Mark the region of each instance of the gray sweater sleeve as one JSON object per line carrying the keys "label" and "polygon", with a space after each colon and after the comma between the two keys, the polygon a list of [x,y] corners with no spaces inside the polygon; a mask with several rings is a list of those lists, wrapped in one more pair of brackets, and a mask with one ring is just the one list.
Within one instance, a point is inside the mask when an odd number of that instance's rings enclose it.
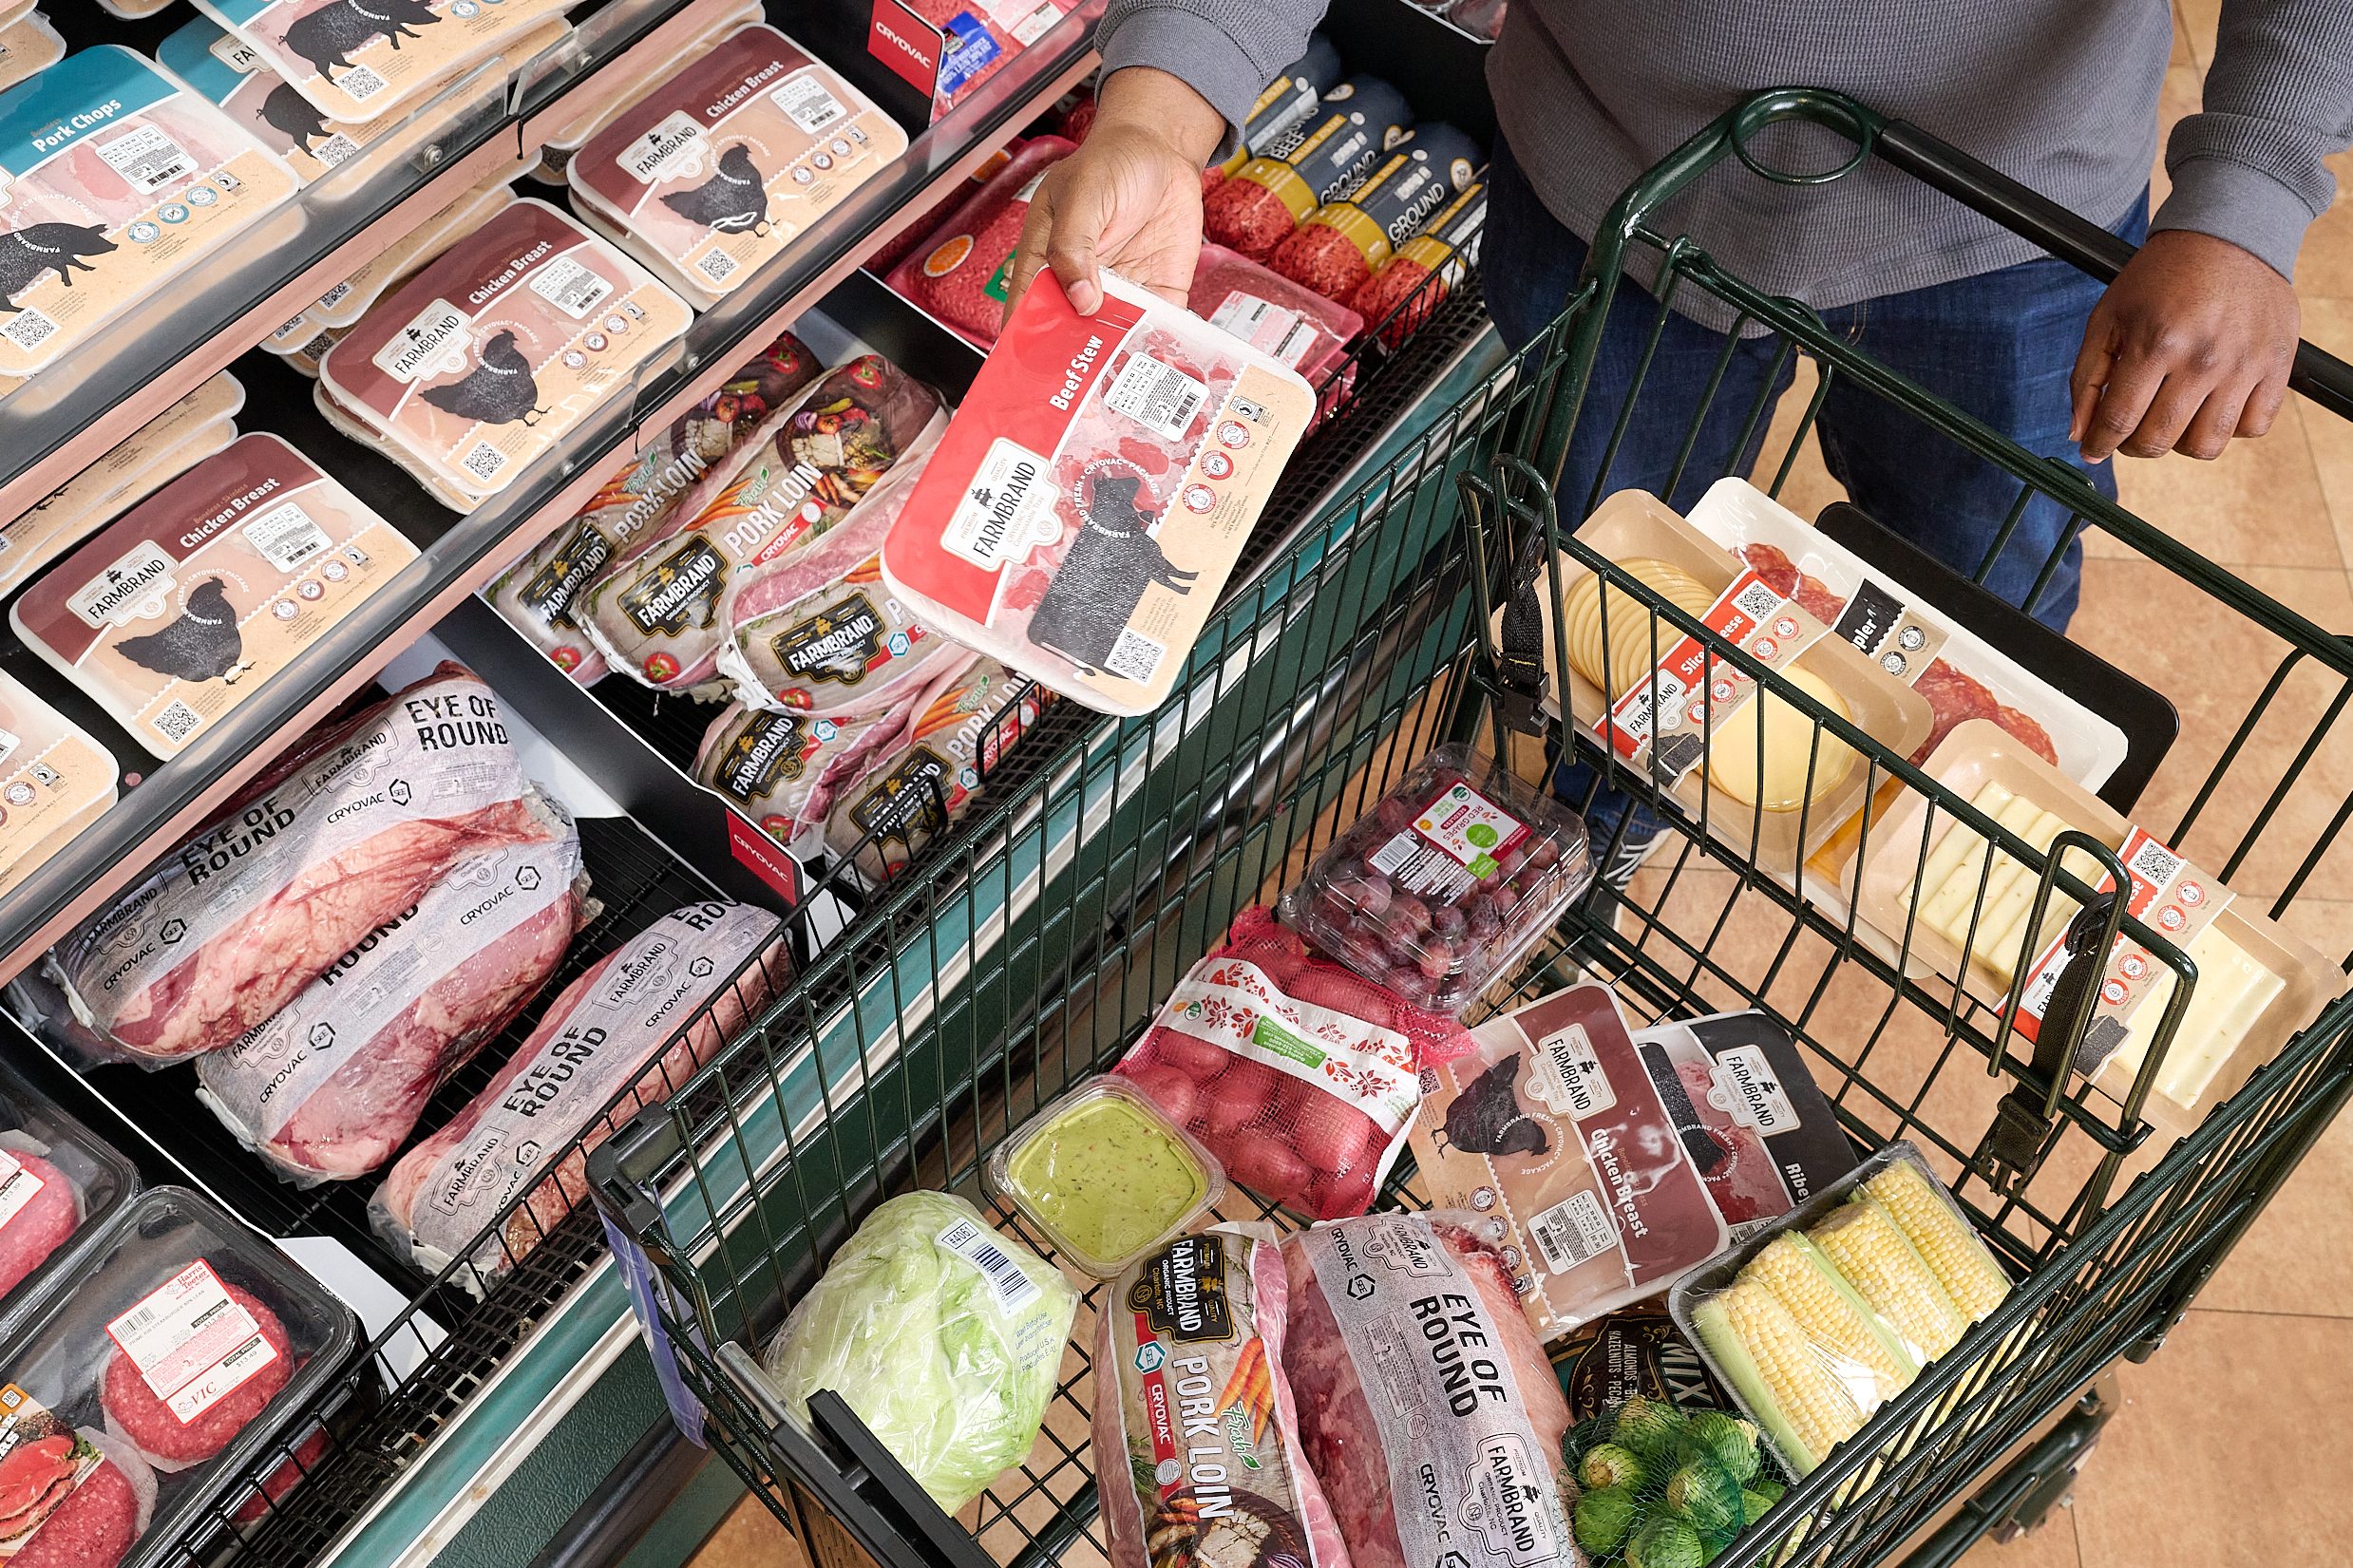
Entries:
{"label": "gray sweater sleeve", "polygon": [[1322,17],[1327,0],[1110,0],[1096,34],[1104,76],[1130,65],[1156,68],[1185,80],[1225,118],[1228,127],[1216,158],[1227,158],[1240,146],[1240,131],[1260,93],[1290,64],[1305,53],[1308,34]]}
{"label": "gray sweater sleeve", "polygon": [[2337,185],[2324,160],[2353,142],[2353,0],[2224,0],[2215,56],[2204,85],[2203,112],[2183,118],[2171,134],[2165,157],[2173,188],[2153,221],[2152,228],[2197,230],[2240,244],[2288,278],[2306,228],[2330,203]]}

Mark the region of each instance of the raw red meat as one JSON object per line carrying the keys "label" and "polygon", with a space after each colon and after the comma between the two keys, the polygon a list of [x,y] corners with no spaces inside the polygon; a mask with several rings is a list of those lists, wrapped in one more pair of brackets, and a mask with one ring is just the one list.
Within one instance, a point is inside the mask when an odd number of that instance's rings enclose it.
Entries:
{"label": "raw red meat", "polygon": [[1729,1224],[1777,1218],[1789,1212],[1792,1199],[1762,1139],[1754,1127],[1744,1126],[1710,1098],[1715,1084],[1710,1063],[1679,1058],[1674,1068],[1705,1138],[1721,1153],[1719,1159],[1697,1162],[1714,1205]]}
{"label": "raw red meat", "polygon": [[1204,243],[1186,301],[1194,313],[1291,366],[1319,389],[1321,413],[1330,413],[1345,396],[1355,378],[1355,366],[1347,357],[1347,346],[1365,327],[1362,315],[1224,247]]}
{"label": "raw red meat", "polygon": [[266,1305],[241,1287],[223,1281],[228,1296],[252,1315],[262,1336],[276,1353],[242,1382],[188,1421],[182,1421],[152,1389],[135,1363],[119,1351],[110,1354],[102,1378],[101,1402],[110,1423],[160,1468],[177,1469],[206,1460],[220,1452],[284,1388],[294,1368],[288,1335],[282,1323]]}
{"label": "raw red meat", "polygon": [[16,1162],[24,1176],[38,1181],[42,1185],[0,1228],[0,1295],[15,1288],[70,1237],[81,1222],[81,1200],[72,1181],[51,1162],[34,1154],[0,1147],[0,1152]]}
{"label": "raw red meat", "polygon": [[1371,76],[1355,76],[1323,93],[1316,112],[1291,134],[1242,165],[1205,198],[1205,236],[1253,259],[1263,261],[1321,204],[1346,198],[1412,127],[1414,119],[1402,95],[1390,84]]}
{"label": "raw red meat", "polygon": [[919,217],[906,223],[865,259],[862,269],[880,277],[886,274],[935,234],[965,201],[983,188],[1026,142],[1028,139],[1015,135],[997,151],[982,161],[965,181],[959,183]]}
{"label": "raw red meat", "polygon": [[11,1568],[114,1568],[140,1533],[141,1503],[136,1489],[121,1468],[110,1460],[96,1467],[9,1560]]}
{"label": "raw red meat", "polygon": [[966,199],[889,272],[888,286],[975,345],[986,349],[998,335],[1007,301],[1010,266],[1036,185],[1053,164],[1075,149],[1072,141],[1051,135],[1032,139],[979,190]]}
{"label": "raw red meat", "polygon": [[867,877],[881,882],[898,875],[928,841],[962,817],[1005,752],[1034,727],[1052,695],[1011,674],[999,664],[957,648],[955,657],[937,662],[938,674],[893,712],[901,715],[889,744],[867,752],[834,801],[825,822],[827,852],[853,860]]}
{"label": "raw red meat", "polygon": [[1398,250],[1349,300],[1349,305],[1375,331],[1385,345],[1395,349],[1421,326],[1478,262],[1487,210],[1487,186],[1476,181]]}
{"label": "raw red meat", "polygon": [[327,1431],[322,1428],[314,1430],[271,1471],[232,1517],[239,1524],[256,1523],[268,1516],[274,1504],[315,1472],[330,1451],[331,1440]]}

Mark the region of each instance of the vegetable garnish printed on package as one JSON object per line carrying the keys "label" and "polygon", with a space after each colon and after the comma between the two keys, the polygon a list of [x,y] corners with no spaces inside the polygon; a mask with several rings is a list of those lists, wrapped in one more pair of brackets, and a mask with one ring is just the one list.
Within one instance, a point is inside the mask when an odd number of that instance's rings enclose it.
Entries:
{"label": "vegetable garnish printed on package", "polygon": [[617,117],[571,161],[567,174],[572,189],[714,300],[732,290],[906,147],[905,131],[846,81],[772,28],[757,24],[741,29]]}
{"label": "vegetable garnish printed on package", "polygon": [[1093,709],[1133,717],[1155,709],[1173,688],[1272,487],[1316,412],[1316,394],[1293,368],[1108,272],[1097,314],[1079,316],[1053,274],[1042,272],[1021,300],[882,550],[883,577],[922,621]]}
{"label": "vegetable garnish printed on package", "polygon": [[415,546],[299,452],[274,435],[249,434],[151,496],[45,576],[16,601],[9,618],[24,640],[159,756],[173,756],[335,625],[416,557]]}
{"label": "vegetable garnish printed on package", "polygon": [[252,47],[263,63],[332,121],[373,121],[443,85],[465,66],[486,57],[544,19],[560,16],[573,0],[196,0],[198,8]]}
{"label": "vegetable garnish printed on package", "polygon": [[163,40],[157,52],[161,63],[283,158],[305,185],[361,150],[373,134],[371,125],[335,123],[269,67],[252,46],[228,33],[209,18],[199,15]]}
{"label": "vegetable garnish printed on package", "polygon": [[687,329],[692,310],[634,262],[543,201],[516,200],[374,306],[322,361],[321,385],[331,396],[431,473],[468,496],[486,497],[503,488],[607,399],[627,389],[636,371]]}
{"label": "vegetable garnish printed on package", "polygon": [[0,95],[0,376],[28,377],[87,339],[101,325],[219,247],[295,191],[295,178],[283,162],[213,105],[129,49],[103,46],[81,50]]}
{"label": "vegetable garnish printed on package", "polygon": [[[96,816],[116,799],[117,763],[97,742],[10,677],[0,671],[0,891],[13,885],[58,848],[71,832]],[[0,1181],[0,1225],[5,1225],[8,1212],[7,1186]]]}

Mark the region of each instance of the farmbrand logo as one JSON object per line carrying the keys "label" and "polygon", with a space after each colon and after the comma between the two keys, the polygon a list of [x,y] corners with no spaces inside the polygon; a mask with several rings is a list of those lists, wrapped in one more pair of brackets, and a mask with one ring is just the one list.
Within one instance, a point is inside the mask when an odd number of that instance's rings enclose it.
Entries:
{"label": "farmbrand logo", "polygon": [[172,575],[178,562],[155,544],[143,542],[76,593],[68,602],[77,615],[94,629],[123,625],[147,614],[160,614],[177,584]]}
{"label": "farmbrand logo", "polygon": [[699,123],[684,113],[674,111],[635,142],[617,161],[623,173],[639,183],[653,184],[675,168],[682,173],[692,173],[699,163],[705,132]]}
{"label": "farmbrand logo", "polygon": [[1004,438],[996,439],[944,529],[941,542],[947,551],[979,568],[994,572],[1020,561],[1035,545],[1053,541],[1060,532],[1054,513],[1054,489],[1047,481],[1048,459]]}

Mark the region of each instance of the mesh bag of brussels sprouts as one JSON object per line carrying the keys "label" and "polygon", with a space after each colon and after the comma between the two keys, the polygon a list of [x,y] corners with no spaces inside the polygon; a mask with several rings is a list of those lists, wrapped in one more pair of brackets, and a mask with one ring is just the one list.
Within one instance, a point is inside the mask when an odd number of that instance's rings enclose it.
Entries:
{"label": "mesh bag of brussels sprouts", "polygon": [[1575,1538],[1593,1568],[1703,1568],[1780,1499],[1789,1479],[1755,1424],[1733,1411],[1678,1405],[1639,1393],[1576,1423],[1563,1438],[1563,1456],[1581,1488],[1571,1518]]}

